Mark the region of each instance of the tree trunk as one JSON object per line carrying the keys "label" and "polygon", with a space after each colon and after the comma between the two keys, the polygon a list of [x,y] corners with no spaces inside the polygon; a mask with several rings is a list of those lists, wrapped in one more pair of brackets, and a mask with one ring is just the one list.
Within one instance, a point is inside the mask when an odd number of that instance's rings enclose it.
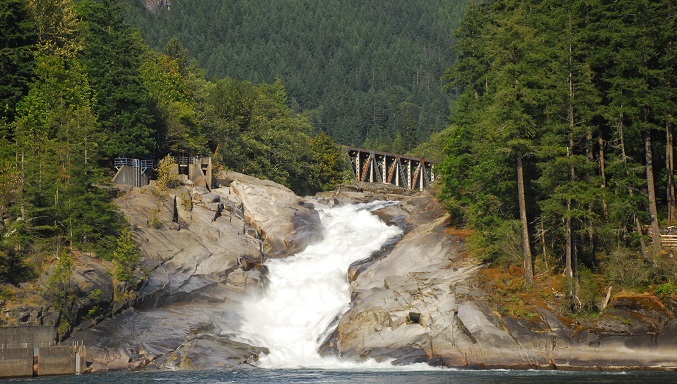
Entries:
{"label": "tree trunk", "polygon": [[22,222],[25,225],[27,219],[26,216],[25,201],[24,197],[26,180],[25,179],[25,155],[22,149],[21,156],[21,183],[20,181],[21,187],[20,191],[21,197],[21,202],[20,211]]}
{"label": "tree trunk", "polygon": [[[572,208],[572,201],[569,197],[567,200],[567,211],[565,231],[565,275],[569,280],[570,285],[575,277],[575,252],[573,242],[573,236],[571,212]],[[568,106],[569,140],[567,148],[567,157],[570,161],[573,155],[574,141],[573,137],[575,128],[574,99],[575,98],[573,76],[573,46],[570,41],[569,47],[568,64],[569,101]],[[590,137],[586,134],[586,158],[589,159],[591,155],[591,146]],[[572,184],[575,180],[575,169],[572,161],[569,167],[569,177]],[[571,28],[572,22],[571,17],[569,17],[569,34],[571,37]],[[570,295],[574,294],[573,290],[569,290]]]}
{"label": "tree trunk", "polygon": [[675,203],[674,171],[674,158],[673,135],[671,123],[666,123],[666,167],[667,185],[666,189],[667,199],[667,224],[669,227],[676,218],[675,216],[677,213]]}
{"label": "tree trunk", "polygon": [[644,240],[642,228],[641,223],[636,213],[633,214],[633,219],[635,224],[636,230],[639,235],[640,245],[641,252],[643,257],[643,260],[648,261],[648,251]]}
{"label": "tree trunk", "polygon": [[[641,223],[638,216],[636,212],[633,212],[633,220],[635,224],[636,230],[640,240],[640,246],[642,254],[644,260],[648,260],[648,251],[645,244],[643,234]],[[627,164],[627,158],[625,149],[624,140],[623,114],[621,113],[619,116],[619,121],[618,125],[620,142],[622,157],[622,162]],[[634,195],[632,188],[628,185],[628,192],[630,196]]]}
{"label": "tree trunk", "polygon": [[[565,277],[572,279],[575,277],[575,252],[573,244],[573,231],[572,227],[573,225],[571,216],[572,204],[572,200],[569,198],[566,203],[567,205],[566,210],[567,214],[565,220]],[[573,154],[573,149],[574,143],[572,134],[570,134],[569,141],[567,148],[567,157],[571,157]],[[572,183],[575,179],[575,169],[572,163],[569,166],[569,178]],[[573,290],[570,289],[569,294],[573,294]]]}
{"label": "tree trunk", "polygon": [[[572,220],[569,215],[565,220],[566,225],[565,226],[565,278],[573,279],[574,275],[573,262],[573,256],[572,233]],[[567,201],[567,212],[571,211],[571,201],[569,198]]]}
{"label": "tree trunk", "polygon": [[[605,160],[604,144],[604,140],[600,132],[599,141],[599,149],[598,166],[601,179],[601,188],[604,189],[606,188]],[[603,211],[605,222],[608,218],[608,207],[605,197],[602,198]]]}
{"label": "tree trunk", "polygon": [[649,203],[650,223],[651,235],[653,246],[653,253],[654,261],[661,248],[660,239],[660,233],[657,210],[655,189],[652,162],[652,145],[650,129],[644,130],[645,142],[646,170],[647,188]]}
{"label": "tree trunk", "polygon": [[[587,232],[588,232],[589,250],[589,254],[594,256],[596,253],[595,235],[595,231],[594,224],[592,219],[593,215],[593,203],[592,201],[588,203],[588,214],[587,223],[588,227]],[[590,128],[586,134],[586,160],[591,163],[595,162],[594,161],[593,148],[593,135]],[[591,175],[590,178],[595,177]]]}
{"label": "tree trunk", "polygon": [[546,271],[547,270],[549,270],[548,260],[547,255],[547,249],[545,235],[545,231],[544,226],[543,219],[541,216],[540,221],[540,225],[541,229],[540,234],[540,240],[542,248],[544,263]]}
{"label": "tree trunk", "polygon": [[528,223],[526,211],[525,193],[523,173],[523,169],[522,156],[518,154],[517,157],[517,171],[518,193],[521,226],[523,255],[524,261],[524,274],[527,286],[533,284],[533,270],[528,228]]}

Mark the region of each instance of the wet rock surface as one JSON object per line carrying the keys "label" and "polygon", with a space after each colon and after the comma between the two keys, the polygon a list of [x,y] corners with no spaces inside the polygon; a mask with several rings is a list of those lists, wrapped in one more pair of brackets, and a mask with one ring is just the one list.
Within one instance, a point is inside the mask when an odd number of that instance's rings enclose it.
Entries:
{"label": "wet rock surface", "polygon": [[269,181],[260,180],[249,176],[230,172],[230,191],[241,201],[241,205],[246,223],[253,227],[264,241],[263,251],[267,257],[284,257],[300,252],[308,245],[322,237],[322,228],[318,212],[311,205],[307,205],[289,189]]}
{"label": "wet rock surface", "polygon": [[[351,273],[353,296],[352,307],[340,320],[336,331],[324,344],[322,351],[356,359],[372,358],[402,364],[425,362],[434,365],[468,368],[555,369],[677,369],[676,329],[675,313],[654,295],[617,294],[599,318],[584,320],[565,319],[546,303],[535,304],[533,313],[519,315],[507,314],[500,304],[493,302],[476,276],[483,266],[466,256],[464,234],[449,227],[450,218],[439,203],[431,196],[403,197],[399,204],[376,213],[385,221],[406,228],[406,233],[386,256],[365,264],[355,273]],[[347,203],[351,198],[344,195],[335,200]]]}
{"label": "wet rock surface", "polygon": [[[351,309],[335,321],[336,329],[321,348],[322,353],[358,360],[370,358],[401,364],[424,362],[434,365],[469,368],[562,369],[674,369],[677,365],[677,326],[675,298],[660,300],[652,295],[616,294],[598,319],[576,319],[565,317],[543,300],[533,305],[533,311],[516,316],[491,299],[490,291],[477,279],[484,266],[466,255],[466,233],[450,227],[450,218],[436,198],[425,194],[401,193],[385,186],[384,190],[370,190],[360,185],[302,200],[282,186],[233,173],[218,175],[222,187],[209,191],[205,188],[185,186],[172,191],[162,200],[145,189],[129,189],[117,202],[134,228],[133,235],[142,252],[147,279],[144,286],[112,318],[83,325],[71,337],[85,341],[93,369],[198,369],[248,367],[267,351],[261,346],[248,345],[238,338],[241,304],[266,287],[265,265],[260,265],[260,258],[282,257],[295,253],[323,236],[315,205],[331,206],[388,199],[398,202],[375,212],[384,222],[402,228],[404,233],[366,260],[354,264],[348,273],[352,292]],[[96,267],[80,269],[80,275],[89,276]],[[172,221],[175,195],[179,220]],[[103,289],[102,296],[116,295]]]}
{"label": "wet rock surface", "polygon": [[[223,368],[242,365],[249,366],[266,349],[245,344],[237,340],[235,333],[239,326],[238,310],[240,303],[263,289],[267,283],[266,266],[259,263],[262,257],[280,257],[300,250],[320,238],[322,229],[317,212],[284,186],[239,174],[220,174],[223,187],[209,190],[203,187],[183,186],[160,195],[151,188],[126,188],[116,201],[133,228],[133,238],[140,250],[143,261],[142,269],[146,275],[143,286],[132,294],[126,305],[118,309],[114,317],[98,323],[83,323],[71,337],[86,342],[92,370],[113,369],[158,369],[177,368],[194,369]],[[104,296],[113,296],[105,290]]]}

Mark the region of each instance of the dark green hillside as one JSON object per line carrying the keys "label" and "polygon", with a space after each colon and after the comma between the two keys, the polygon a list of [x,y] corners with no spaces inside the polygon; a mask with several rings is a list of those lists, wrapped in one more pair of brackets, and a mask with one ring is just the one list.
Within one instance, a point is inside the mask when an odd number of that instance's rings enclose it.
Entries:
{"label": "dark green hillside", "polygon": [[447,123],[449,95],[441,91],[441,76],[452,60],[451,45],[451,30],[458,25],[467,5],[467,0],[413,2],[406,0],[373,1],[341,0],[318,1],[314,0],[236,0],[172,1],[170,10],[151,12],[146,10],[140,0],[127,0],[133,4],[127,15],[128,21],[140,29],[146,43],[161,51],[174,35],[212,78],[228,76],[254,83],[264,82],[271,83],[278,76],[285,85],[292,106],[309,114],[316,129],[327,132],[340,143],[368,146],[396,151],[406,151],[425,139],[432,132],[442,130]]}

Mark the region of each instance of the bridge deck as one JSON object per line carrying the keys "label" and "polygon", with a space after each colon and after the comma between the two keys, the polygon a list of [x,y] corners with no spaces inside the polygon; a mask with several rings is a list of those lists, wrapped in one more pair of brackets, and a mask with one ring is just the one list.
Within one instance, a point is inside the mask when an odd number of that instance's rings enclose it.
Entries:
{"label": "bridge deck", "polygon": [[403,162],[413,161],[416,162],[424,162],[428,166],[432,166],[436,164],[435,162],[429,160],[422,157],[418,157],[402,155],[388,152],[378,151],[371,150],[357,147],[352,147],[348,146],[344,147],[346,152],[352,157],[359,153],[373,153],[377,158],[388,157],[399,158]]}

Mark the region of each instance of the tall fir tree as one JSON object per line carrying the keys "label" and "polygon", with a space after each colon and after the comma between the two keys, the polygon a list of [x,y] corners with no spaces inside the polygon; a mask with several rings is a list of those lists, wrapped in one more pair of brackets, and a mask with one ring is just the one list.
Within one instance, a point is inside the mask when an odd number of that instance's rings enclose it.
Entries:
{"label": "tall fir tree", "polygon": [[27,93],[34,67],[33,52],[37,37],[35,24],[30,14],[26,0],[1,0],[0,5],[0,110],[0,128],[4,132],[3,136],[11,135],[8,125],[14,120],[16,104]]}
{"label": "tall fir tree", "polygon": [[148,92],[143,83],[140,71],[142,56],[146,49],[138,32],[125,23],[122,13],[123,2],[119,0],[86,0],[79,3],[79,13],[86,24],[85,45],[82,56],[89,74],[90,82],[97,102],[93,109],[108,139],[101,145],[102,153],[107,157],[154,156],[157,150],[156,141],[156,133],[153,129],[154,120],[151,112]]}

